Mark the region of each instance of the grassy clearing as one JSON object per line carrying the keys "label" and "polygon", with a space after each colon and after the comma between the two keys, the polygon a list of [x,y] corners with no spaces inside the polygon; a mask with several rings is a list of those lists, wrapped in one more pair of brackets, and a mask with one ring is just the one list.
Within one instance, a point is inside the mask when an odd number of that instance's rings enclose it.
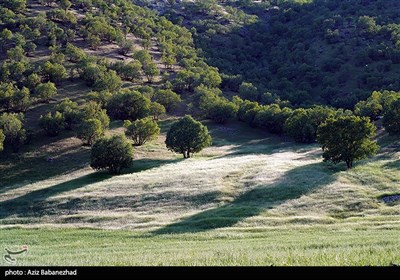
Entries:
{"label": "grassy clearing", "polygon": [[[233,123],[223,126],[207,123],[214,139],[213,146],[204,150],[194,158],[186,160],[166,150],[163,143],[166,131],[174,120],[161,121],[162,134],[158,140],[136,149],[134,166],[118,177],[91,171],[87,168],[20,184],[5,184],[0,190],[0,239],[3,246],[19,246],[26,243],[30,246],[30,253],[19,263],[29,265],[387,265],[399,263],[400,203],[384,204],[381,196],[400,193],[399,152],[385,137],[386,144],[380,155],[375,158],[361,162],[351,171],[344,170],[344,165],[335,166],[322,162],[321,153],[316,145],[296,145],[240,123]],[[112,133],[118,132],[120,124],[114,123]]]}
{"label": "grassy clearing", "polygon": [[341,231],[329,230],[276,230],[248,233],[222,231],[211,233],[156,236],[146,236],[128,231],[116,231],[77,229],[7,229],[0,232],[0,246],[17,249],[23,244],[28,244],[29,252],[18,259],[18,265],[168,265],[272,265],[276,266],[297,265],[387,265],[400,263],[400,230]]}

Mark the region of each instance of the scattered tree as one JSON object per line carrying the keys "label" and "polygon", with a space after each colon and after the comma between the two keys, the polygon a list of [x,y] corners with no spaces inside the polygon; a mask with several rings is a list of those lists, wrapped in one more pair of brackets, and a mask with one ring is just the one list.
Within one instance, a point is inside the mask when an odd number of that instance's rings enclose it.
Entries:
{"label": "scattered tree", "polygon": [[49,112],[45,115],[40,117],[39,124],[41,128],[45,131],[46,135],[53,137],[58,135],[64,127],[64,119],[61,113],[57,111],[53,114]]}
{"label": "scattered tree", "polygon": [[153,120],[157,120],[163,115],[166,113],[166,110],[164,106],[156,102],[152,102],[150,105],[149,112],[150,114],[153,118]]}
{"label": "scattered tree", "polygon": [[376,127],[366,117],[350,116],[341,116],[336,119],[332,118],[327,119],[318,129],[318,142],[321,146],[323,150],[323,157],[325,161],[331,161],[334,163],[338,163],[342,161],[346,162],[347,168],[352,168],[353,164],[353,161],[363,159],[371,155],[373,155],[378,151],[379,147],[375,141],[371,141],[371,138],[375,136]]}
{"label": "scattered tree", "polygon": [[94,119],[98,119],[101,123],[103,128],[103,130],[105,130],[109,127],[110,121],[110,119],[108,115],[106,110],[102,108],[100,104],[93,101],[90,101],[83,107],[82,112],[81,118],[84,120]]}
{"label": "scattered tree", "polygon": [[144,144],[149,141],[156,139],[160,133],[160,129],[156,122],[150,118],[142,118],[144,119],[139,119],[133,122],[133,123],[128,120],[124,122],[124,126],[128,129],[126,130],[125,134],[128,138],[132,139],[136,146],[140,146]]}
{"label": "scattered tree", "polygon": [[131,166],[133,159],[133,147],[126,138],[122,135],[116,135],[109,138],[103,138],[96,141],[92,147],[91,154],[91,168],[98,170],[102,170],[107,169],[111,173],[115,174],[119,174],[123,168],[127,168]]}
{"label": "scattered tree", "polygon": [[35,89],[36,94],[38,95],[41,100],[47,103],[49,102],[51,98],[57,94],[57,89],[54,83],[50,82],[46,82],[48,83],[42,83],[38,85]]}
{"label": "scattered tree", "polygon": [[181,101],[181,100],[180,96],[171,90],[167,89],[168,90],[158,90],[153,97],[153,101],[154,101],[164,106],[167,112],[171,112],[173,110],[178,106]]}
{"label": "scattered tree", "polygon": [[167,137],[165,142],[168,149],[175,152],[183,154],[184,158],[190,158],[192,154],[201,151],[202,149],[211,145],[212,138],[211,137],[206,126],[202,125],[199,121],[194,120],[191,116],[186,116],[174,124],[173,124],[167,134]]}
{"label": "scattered tree", "polygon": [[145,97],[138,91],[124,90],[113,96],[108,103],[107,107],[110,115],[117,119],[124,120],[134,120],[146,117],[149,114],[150,100]]}
{"label": "scattered tree", "polygon": [[391,135],[400,135],[400,99],[397,100],[392,102],[389,107],[385,110],[383,121],[383,125],[388,133]]}
{"label": "scattered tree", "polygon": [[73,125],[78,123],[80,119],[80,113],[78,109],[78,105],[77,103],[70,100],[70,99],[67,98],[55,106],[55,110],[59,112],[63,115],[64,121],[64,126],[66,130],[71,130]]}
{"label": "scattered tree", "polygon": [[85,120],[79,125],[77,133],[77,138],[81,139],[84,143],[85,144],[91,146],[94,142],[95,141],[104,135],[104,132],[101,121],[97,119],[87,119],[89,120]]}
{"label": "scattered tree", "polygon": [[24,118],[22,114],[10,113],[3,113],[0,117],[0,128],[5,136],[5,143],[12,146],[14,152],[18,152],[19,148],[24,142],[26,138],[26,132],[24,128],[23,123]]}

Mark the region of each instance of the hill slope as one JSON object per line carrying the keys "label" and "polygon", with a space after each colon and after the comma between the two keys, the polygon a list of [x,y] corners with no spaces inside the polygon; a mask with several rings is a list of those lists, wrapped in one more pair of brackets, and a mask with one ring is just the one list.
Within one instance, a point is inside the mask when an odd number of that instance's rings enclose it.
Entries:
{"label": "hill slope", "polygon": [[400,210],[399,205],[386,205],[379,197],[399,193],[398,153],[394,151],[383,153],[375,160],[363,162],[352,171],[341,171],[342,166],[334,167],[321,161],[321,153],[317,147],[294,145],[254,129],[244,128],[241,123],[225,126],[209,125],[215,139],[214,146],[205,150],[194,159],[182,160],[168,153],[163,146],[164,135],[155,143],[139,148],[134,166],[124,175],[112,176],[84,169],[30,184],[10,186],[0,193],[0,215],[2,224],[29,224],[37,226],[43,224],[85,226],[107,228],[156,230],[160,232],[195,232],[230,227],[237,229],[248,229],[276,227],[300,227],[305,225],[322,226],[335,226],[343,224],[357,228],[389,226],[395,228],[399,226],[398,215]]}

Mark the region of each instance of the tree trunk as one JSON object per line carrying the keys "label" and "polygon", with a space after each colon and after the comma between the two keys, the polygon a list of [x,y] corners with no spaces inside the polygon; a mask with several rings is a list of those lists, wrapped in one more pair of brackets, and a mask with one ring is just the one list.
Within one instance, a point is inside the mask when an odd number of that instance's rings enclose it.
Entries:
{"label": "tree trunk", "polygon": [[353,165],[353,161],[351,160],[346,160],[347,169],[351,169]]}

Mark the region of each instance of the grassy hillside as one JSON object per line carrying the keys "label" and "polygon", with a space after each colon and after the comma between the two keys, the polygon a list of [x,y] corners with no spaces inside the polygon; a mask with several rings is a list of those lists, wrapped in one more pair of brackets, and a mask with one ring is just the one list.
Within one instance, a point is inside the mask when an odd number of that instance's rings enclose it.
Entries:
{"label": "grassy hillside", "polygon": [[[30,247],[30,253],[21,259],[21,264],[40,265],[237,265],[388,265],[399,262],[399,225],[400,203],[385,204],[380,197],[400,193],[399,155],[394,148],[396,143],[386,136],[380,141],[384,147],[377,158],[361,162],[352,171],[346,171],[344,166],[334,166],[322,162],[320,151],[314,146],[296,145],[239,123],[231,123],[225,127],[208,124],[215,140],[213,145],[191,160],[182,160],[173,156],[161,145],[164,136],[138,150],[134,166],[123,175],[113,176],[84,169],[29,184],[10,185],[0,193],[1,239],[4,246],[16,246],[27,243]],[[155,151],[163,156],[157,159],[149,158]],[[88,230],[81,227],[99,228],[104,230]]]}

